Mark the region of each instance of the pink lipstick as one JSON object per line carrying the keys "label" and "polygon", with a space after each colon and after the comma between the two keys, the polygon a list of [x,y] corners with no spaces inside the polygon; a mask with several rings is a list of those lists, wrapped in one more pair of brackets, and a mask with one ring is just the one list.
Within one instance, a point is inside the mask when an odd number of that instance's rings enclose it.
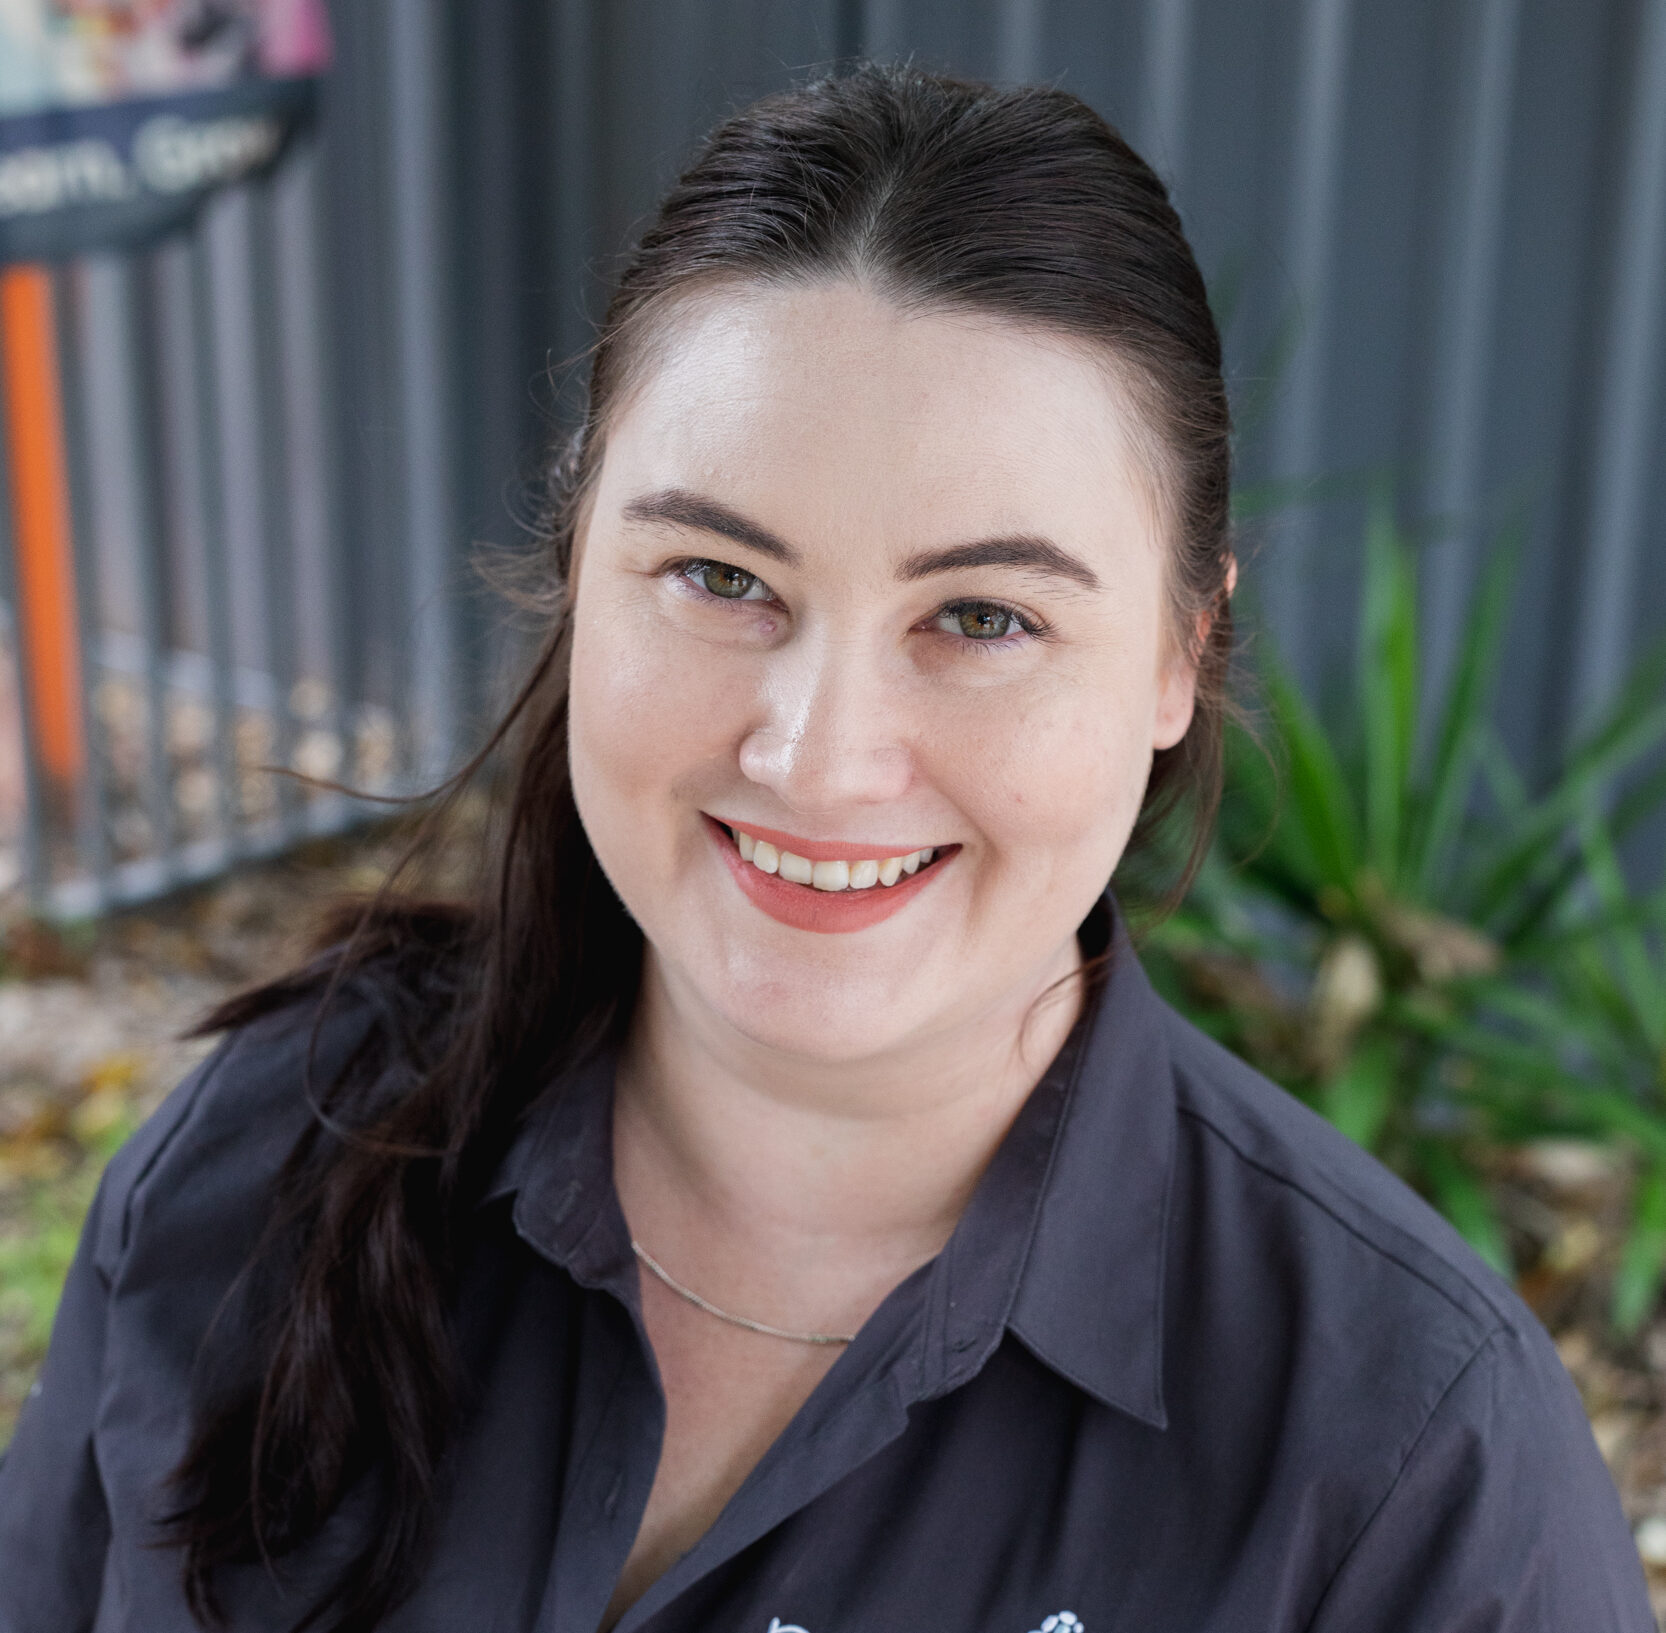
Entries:
{"label": "pink lipstick", "polygon": [[734,880],[754,904],[771,917],[791,927],[819,933],[850,933],[878,923],[900,911],[931,883],[960,847],[956,845],[941,848],[930,862],[890,886],[877,884],[863,889],[824,890],[765,872],[741,856],[733,831],[740,830],[755,840],[813,863],[904,855],[906,847],[875,845],[870,842],[813,841],[771,829],[728,823],[707,815],[707,828]]}

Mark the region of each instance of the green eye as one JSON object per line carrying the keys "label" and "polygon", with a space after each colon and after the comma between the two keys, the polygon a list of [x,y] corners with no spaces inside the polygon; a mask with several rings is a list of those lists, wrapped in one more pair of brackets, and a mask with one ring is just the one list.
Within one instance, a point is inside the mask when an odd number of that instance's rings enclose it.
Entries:
{"label": "green eye", "polygon": [[713,595],[730,599],[744,599],[758,582],[754,574],[720,563],[708,562],[700,564],[695,576],[700,584]]}
{"label": "green eye", "polygon": [[1011,612],[999,605],[988,603],[967,603],[945,610],[945,616],[962,635],[972,640],[996,640],[1004,638],[1012,632],[1015,620]]}

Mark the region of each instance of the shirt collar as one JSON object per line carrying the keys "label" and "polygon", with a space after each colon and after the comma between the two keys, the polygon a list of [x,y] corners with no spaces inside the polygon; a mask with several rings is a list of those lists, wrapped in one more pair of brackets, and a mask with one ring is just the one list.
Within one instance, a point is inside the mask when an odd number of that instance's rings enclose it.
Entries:
{"label": "shirt collar", "polygon": [[[1103,1403],[1158,1428],[1166,1426],[1161,1380],[1162,1289],[1168,1190],[1173,1159],[1175,1109],[1161,1005],[1142,970],[1110,898],[1109,966],[1069,1038],[1019,1112],[941,1256],[904,1287],[921,1301],[922,1317],[903,1383],[915,1400],[944,1395],[980,1370],[1008,1330],[1052,1370]],[[514,1226],[527,1243],[587,1286],[608,1288],[636,1308],[636,1277],[628,1230],[612,1181],[611,1104],[614,1054],[603,1050],[566,1075],[534,1104],[485,1200],[514,1197]]]}
{"label": "shirt collar", "polygon": [[1009,1327],[1041,1361],[1099,1400],[1159,1429],[1167,1426],[1162,1387],[1163,1285],[1169,1196],[1174,1160],[1176,1109],[1163,1004],[1149,984],[1118,913],[1111,932],[1109,967],[1100,992],[1083,1017],[1080,1062],[1042,1197],[1036,1226]]}
{"label": "shirt collar", "polygon": [[627,1295],[627,1304],[636,1306],[634,1264],[629,1232],[612,1178],[612,1092],[616,1053],[606,1047],[592,1053],[552,1084],[532,1105],[484,1201],[489,1203],[513,1195],[513,1221],[518,1234],[535,1250],[566,1269],[583,1286],[604,1286]]}

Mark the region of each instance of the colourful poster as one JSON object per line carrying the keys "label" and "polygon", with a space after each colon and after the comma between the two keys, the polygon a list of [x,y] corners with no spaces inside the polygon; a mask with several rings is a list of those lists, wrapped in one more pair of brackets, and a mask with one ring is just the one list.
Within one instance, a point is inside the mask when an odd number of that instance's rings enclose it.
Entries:
{"label": "colourful poster", "polygon": [[93,249],[134,245],[183,225],[210,191],[269,167],[310,111],[316,77],[329,65],[330,38],[323,0],[0,0],[0,262],[56,259]]}

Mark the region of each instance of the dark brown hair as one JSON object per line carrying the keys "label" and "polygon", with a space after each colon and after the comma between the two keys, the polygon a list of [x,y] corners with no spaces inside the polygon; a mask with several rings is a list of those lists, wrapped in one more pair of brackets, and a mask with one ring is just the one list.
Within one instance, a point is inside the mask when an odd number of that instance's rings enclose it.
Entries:
{"label": "dark brown hair", "polygon": [[316,1015],[349,990],[377,1017],[365,1042],[327,1083],[308,1085],[315,1116],[282,1169],[270,1223],[233,1307],[206,1344],[193,1438],[174,1479],[174,1519],[189,1599],[200,1621],[215,1621],[214,1575],[221,1564],[282,1556],[317,1533],[355,1481],[373,1476],[381,1518],[330,1594],[297,1624],[368,1628],[415,1585],[459,1394],[448,1324],[464,1225],[529,1104],[565,1066],[626,1025],[636,991],[642,939],[600,872],[576,813],[567,770],[565,579],[613,408],[677,303],[733,284],[862,281],[903,306],[990,314],[1098,347],[1133,395],[1169,531],[1172,629],[1198,668],[1197,710],[1182,742],[1156,755],[1130,854],[1144,853],[1168,823],[1174,883],[1183,887],[1205,847],[1219,794],[1224,693],[1230,648],[1229,423],[1217,333],[1200,274],[1160,180],[1091,108],[1059,89],[1000,90],[908,69],[867,68],[766,99],[723,122],[670,193],[620,278],[593,351],[586,418],[554,460],[541,555],[553,613],[525,683],[480,754],[447,788],[457,790],[510,741],[516,767],[491,887],[472,905],[423,905],[389,896],[337,919],[335,947],[301,972],[222,1006],[206,1025],[228,1029],[305,1000]]}

